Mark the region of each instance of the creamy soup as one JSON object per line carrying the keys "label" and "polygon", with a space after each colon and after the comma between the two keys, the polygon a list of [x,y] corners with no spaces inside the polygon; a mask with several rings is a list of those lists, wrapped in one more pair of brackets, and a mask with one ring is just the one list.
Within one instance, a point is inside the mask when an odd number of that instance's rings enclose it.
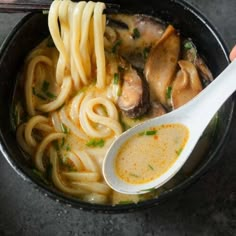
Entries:
{"label": "creamy soup", "polygon": [[116,171],[118,176],[123,180],[129,183],[134,184],[139,184],[149,182],[160,176],[166,172],[173,164],[177,159],[184,147],[188,140],[189,136],[189,131],[187,127],[183,125],[179,124],[166,124],[160,126],[154,127],[150,130],[146,130],[132,137],[127,141],[123,144],[116,158],[115,163]]}

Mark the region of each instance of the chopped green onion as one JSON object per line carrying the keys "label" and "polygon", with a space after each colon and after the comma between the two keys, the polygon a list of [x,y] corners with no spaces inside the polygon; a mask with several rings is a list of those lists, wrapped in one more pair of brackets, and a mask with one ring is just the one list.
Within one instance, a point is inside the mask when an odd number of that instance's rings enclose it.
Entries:
{"label": "chopped green onion", "polygon": [[106,142],[102,139],[92,139],[86,143],[87,146],[92,147],[103,147],[105,143]]}
{"label": "chopped green onion", "polygon": [[63,136],[62,140],[61,147],[63,147],[65,143],[65,138]]}
{"label": "chopped green onion", "polygon": [[66,151],[70,151],[71,149],[69,145],[66,146]]}
{"label": "chopped green onion", "polygon": [[112,48],[112,53],[116,53],[119,46],[121,45],[122,41],[123,40],[117,40],[114,44]]}
{"label": "chopped green onion", "polygon": [[157,132],[157,130],[148,130],[146,131],[141,132],[140,131],[139,136],[147,135],[148,136],[155,135]]}
{"label": "chopped green onion", "polygon": [[145,135],[154,135],[158,132],[155,130],[149,130],[145,132]]}
{"label": "chopped green onion", "polygon": [[113,82],[116,86],[119,82],[119,75],[120,74],[116,73],[115,72]]}
{"label": "chopped green onion", "polygon": [[154,170],[153,165],[152,167],[149,163],[148,166],[151,170]]}
{"label": "chopped green onion", "polygon": [[188,41],[184,44],[184,48],[186,49],[190,49],[194,47],[193,46],[192,42]]}
{"label": "chopped green onion", "polygon": [[118,87],[117,94],[118,98],[120,95],[121,97],[122,91],[121,87]]}
{"label": "chopped green onion", "polygon": [[178,149],[180,150],[176,150],[176,154],[179,156],[181,153],[183,149],[183,148]]}
{"label": "chopped green onion", "polygon": [[169,99],[171,98],[172,88],[171,86],[168,86],[166,92],[166,98]]}
{"label": "chopped green onion", "polygon": [[61,123],[61,129],[63,133],[68,134],[69,133],[69,129],[67,128],[65,124]]}
{"label": "chopped green onion", "polygon": [[49,92],[46,92],[47,97],[52,98],[50,99],[55,99],[57,97],[55,95],[48,91]]}
{"label": "chopped green onion", "polygon": [[139,178],[139,176],[133,173],[130,173],[130,176],[132,176],[136,178]]}
{"label": "chopped green onion", "polygon": [[12,117],[15,130],[18,125],[19,125],[20,121],[20,114],[19,109],[17,104],[16,103],[12,110]]}
{"label": "chopped green onion", "polygon": [[34,95],[43,100],[47,100],[44,96],[36,92],[35,88],[33,86],[32,90]]}
{"label": "chopped green onion", "polygon": [[48,91],[50,84],[48,81],[44,80],[42,85],[41,90],[45,93]]}
{"label": "chopped green onion", "polygon": [[140,33],[138,29],[136,28],[134,28],[133,31],[132,35],[133,39],[136,39],[140,37]]}
{"label": "chopped green onion", "polygon": [[150,52],[151,47],[150,49],[150,47],[145,47],[143,51],[143,55],[144,59],[147,59]]}

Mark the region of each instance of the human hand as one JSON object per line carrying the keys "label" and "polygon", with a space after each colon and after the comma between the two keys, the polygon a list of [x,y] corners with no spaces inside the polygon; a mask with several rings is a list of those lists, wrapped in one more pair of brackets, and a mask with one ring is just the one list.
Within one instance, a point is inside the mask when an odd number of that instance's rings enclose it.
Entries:
{"label": "human hand", "polygon": [[230,59],[232,62],[235,58],[236,60],[236,44],[230,53]]}

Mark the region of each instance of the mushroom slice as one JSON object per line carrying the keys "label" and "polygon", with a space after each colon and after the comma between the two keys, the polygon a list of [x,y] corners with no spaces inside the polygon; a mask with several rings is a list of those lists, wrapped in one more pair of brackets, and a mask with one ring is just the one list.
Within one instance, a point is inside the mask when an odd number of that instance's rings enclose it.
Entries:
{"label": "mushroom slice", "polygon": [[202,85],[196,68],[191,62],[183,60],[182,60],[178,62],[178,63],[181,69],[177,74],[172,86],[172,93],[171,95],[173,108],[175,109],[183,105],[189,101],[199,93],[202,89]]}
{"label": "mushroom slice", "polygon": [[201,77],[205,82],[207,84],[209,84],[212,80],[213,82],[213,76],[211,72],[203,60],[198,56],[196,62],[196,66]]}
{"label": "mushroom slice", "polygon": [[186,39],[183,44],[182,55],[183,60],[186,60],[192,62],[196,67],[199,73],[199,75],[202,80],[204,84],[209,84],[212,80],[213,82],[213,77],[211,72],[204,61],[203,60],[199,55],[195,46],[191,39]]}
{"label": "mushroom slice", "polygon": [[124,72],[123,77],[123,83],[122,87],[121,94],[118,99],[118,105],[119,107],[128,117],[133,118],[137,118],[141,116],[147,112],[150,106],[149,95],[149,91],[147,83],[142,77],[141,73],[140,73],[136,70],[134,68],[130,67],[131,68]]}
{"label": "mushroom slice", "polygon": [[167,88],[170,84],[174,78],[176,72],[177,64],[180,52],[180,38],[173,26],[169,25],[160,40],[156,42],[156,43],[151,50],[145,65],[145,75],[150,87],[150,93],[152,100],[157,100],[164,105],[168,105],[167,100],[166,92]]}

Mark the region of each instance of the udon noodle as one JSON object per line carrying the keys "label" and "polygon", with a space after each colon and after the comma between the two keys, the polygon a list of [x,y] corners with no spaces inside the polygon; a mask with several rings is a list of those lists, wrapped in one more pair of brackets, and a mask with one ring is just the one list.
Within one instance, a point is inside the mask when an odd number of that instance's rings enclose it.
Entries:
{"label": "udon noodle", "polygon": [[[56,0],[52,2],[48,16],[48,22],[51,38],[46,39],[30,52],[26,59],[17,88],[24,96],[23,100],[14,99],[15,112],[14,117],[17,128],[16,135],[19,145],[30,157],[36,173],[54,185],[63,192],[88,202],[102,204],[117,204],[123,200],[136,202],[140,200],[140,196],[127,196],[116,193],[110,189],[103,179],[101,168],[104,156],[112,141],[122,133],[125,129],[154,116],[160,115],[180,105],[195,96],[202,88],[201,77],[209,81],[210,73],[203,61],[199,57],[191,40],[180,42],[180,36],[171,25],[167,28],[164,24],[149,17],[138,15],[119,15],[109,16],[108,21],[103,13],[106,4],[99,2],[81,2],[77,3],[66,0]],[[162,80],[162,73],[169,78],[165,88],[167,95],[154,94],[158,88],[153,90],[153,78],[150,77],[151,57],[155,55],[155,47],[160,51],[165,49],[166,53],[173,53],[169,56],[177,62],[169,64],[169,71],[157,70],[160,75],[157,79]],[[145,89],[150,89],[150,96],[145,95],[147,91],[141,91],[132,86],[133,77],[139,79],[135,83]],[[142,100],[129,109],[125,106],[137,98]],[[148,84],[140,78],[140,69],[147,78]],[[195,72],[195,78],[189,78],[190,70]],[[182,101],[178,91],[184,93],[184,102]],[[161,65],[163,54],[157,57]],[[131,95],[125,93],[131,88]],[[178,95],[171,97],[171,92]],[[137,63],[140,54],[142,59]],[[158,82],[161,87],[163,82]],[[175,48],[171,51],[167,48]],[[133,60],[135,52],[137,56]]]}

